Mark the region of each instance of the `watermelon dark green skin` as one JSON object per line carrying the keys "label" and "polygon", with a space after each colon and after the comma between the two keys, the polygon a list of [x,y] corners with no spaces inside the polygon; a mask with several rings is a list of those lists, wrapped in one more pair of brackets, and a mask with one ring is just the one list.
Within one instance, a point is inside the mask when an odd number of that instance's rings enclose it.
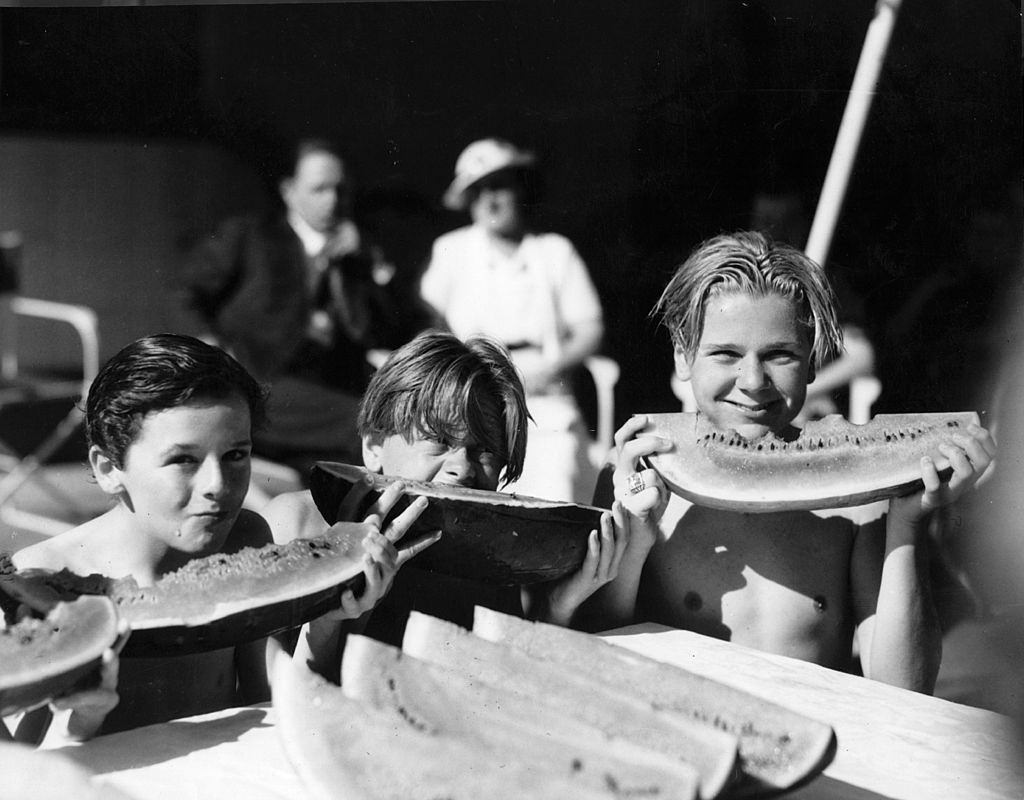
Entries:
{"label": "watermelon dark green skin", "polygon": [[194,560],[149,587],[140,588],[133,579],[112,579],[99,575],[81,576],[65,571],[28,570],[0,577],[0,590],[37,609],[62,598],[88,594],[108,595],[132,628],[123,657],[177,655],[233,646],[296,627],[340,606],[340,595],[347,587],[358,593],[363,583],[361,539],[348,530],[331,530],[326,536],[239,550],[231,554],[217,554]]}
{"label": "watermelon dark green skin", "polygon": [[[422,495],[429,498],[429,505],[403,540],[408,543],[432,531],[442,530],[442,538],[415,557],[417,567],[453,576],[506,585],[522,585],[558,579],[577,570],[585,557],[589,532],[599,529],[602,509],[511,494],[478,490],[438,483],[407,480],[371,473],[361,467],[330,462],[319,462],[311,472],[310,487],[314,501],[328,523],[336,522],[339,506],[354,484],[364,482],[373,488],[356,514],[358,519],[386,487],[396,480],[402,480],[408,496]],[[403,501],[395,514],[407,505]]]}
{"label": "watermelon dark green skin", "polygon": [[118,616],[114,603],[106,597],[85,596],[70,602],[60,602],[51,609],[44,619],[30,617],[0,631],[0,716],[36,708],[61,695],[98,684],[102,654],[117,640]]}
{"label": "watermelon dark green skin", "polygon": [[920,461],[923,456],[930,456],[943,476],[951,473],[949,462],[937,447],[942,441],[966,441],[968,427],[979,420],[975,412],[879,415],[864,425],[854,425],[836,414],[807,424],[795,440],[783,440],[771,434],[749,441],[733,431],[721,431],[712,427],[702,415],[695,413],[649,414],[644,432],[673,441],[673,449],[647,458],[670,490],[696,504],[719,509],[747,512],[826,509],[861,505],[914,492],[922,487]]}

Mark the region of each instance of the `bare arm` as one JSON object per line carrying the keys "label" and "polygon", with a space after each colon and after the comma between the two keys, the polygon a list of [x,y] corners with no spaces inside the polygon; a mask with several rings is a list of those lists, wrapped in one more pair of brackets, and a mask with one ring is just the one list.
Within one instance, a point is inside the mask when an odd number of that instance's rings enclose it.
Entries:
{"label": "bare arm", "polygon": [[[615,469],[612,478],[616,510],[612,517],[616,525],[624,528],[625,545],[614,580],[601,587],[588,601],[580,615],[588,621],[587,626],[593,630],[618,627],[636,622],[637,600],[643,567],[652,548],[660,535],[659,521],[667,503],[668,492],[653,469],[641,469],[640,459],[656,452],[663,452],[671,448],[671,443],[654,436],[638,436],[647,424],[647,417],[639,416],[629,419],[615,434]],[[644,489],[632,492],[629,484],[632,474],[643,478]]]}
{"label": "bare arm", "polygon": [[567,627],[575,624],[577,612],[582,604],[603,586],[615,578],[628,540],[629,530],[624,519],[625,513],[617,503],[612,514],[602,514],[599,533],[596,529],[590,532],[587,551],[583,564],[576,572],[558,581],[534,586],[523,587],[522,602],[527,618]]}
{"label": "bare arm", "polygon": [[[341,595],[339,608],[302,626],[293,656],[304,661],[315,671],[336,683],[340,678],[340,661],[344,640],[348,633],[359,631],[365,625],[366,617],[385,595],[401,565],[441,537],[439,532],[415,542],[399,552],[395,547],[427,506],[426,498],[417,498],[382,531],[383,521],[404,493],[404,486],[396,481],[382,493],[362,523],[340,521],[334,525],[351,526],[363,534],[365,587],[358,596],[348,588]],[[367,486],[356,486],[351,492],[365,493]],[[281,520],[272,509],[272,515],[279,525]],[[275,532],[275,537],[287,535]]]}
{"label": "bare arm", "polygon": [[[863,614],[858,631],[864,676],[927,694],[933,690],[941,658],[941,633],[930,591],[927,567],[928,519],[935,509],[953,502],[974,485],[990,464],[995,453],[995,444],[987,431],[977,426],[971,426],[968,439],[944,444],[939,448],[954,468],[949,484],[942,484],[931,459],[922,459],[923,491],[891,501],[885,524],[885,533],[874,613]],[[855,597],[871,596],[872,557],[877,563],[879,546],[860,541],[862,534],[858,536],[852,573]]]}

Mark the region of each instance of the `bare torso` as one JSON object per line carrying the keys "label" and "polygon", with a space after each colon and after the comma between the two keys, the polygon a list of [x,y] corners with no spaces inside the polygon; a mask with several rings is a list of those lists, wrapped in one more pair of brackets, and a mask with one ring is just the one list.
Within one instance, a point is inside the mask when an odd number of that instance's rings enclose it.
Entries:
{"label": "bare torso", "polygon": [[695,506],[673,495],[662,521],[663,536],[648,556],[640,586],[641,615],[647,619],[760,649],[842,669],[849,668],[855,623],[851,602],[850,564],[858,528],[849,518],[836,512],[784,512],[764,514],[729,512]]}
{"label": "bare torso", "polygon": [[[250,678],[239,674],[239,652],[245,651],[244,661],[259,670],[261,658],[258,644],[167,658],[143,658],[125,657],[120,660],[118,684],[119,704],[107,717],[101,732],[106,733],[229,707],[251,699],[240,693],[239,679],[251,687],[265,678],[258,676]],[[38,568],[58,570],[66,568],[81,575],[98,573],[113,577],[133,576],[140,585],[148,585],[160,576],[160,571],[140,548],[129,546],[132,541],[130,530],[119,530],[116,516],[109,512],[72,530],[19,551],[12,558],[17,569]],[[261,517],[243,510],[219,552],[231,553],[247,546],[259,546],[270,541],[269,530]]]}

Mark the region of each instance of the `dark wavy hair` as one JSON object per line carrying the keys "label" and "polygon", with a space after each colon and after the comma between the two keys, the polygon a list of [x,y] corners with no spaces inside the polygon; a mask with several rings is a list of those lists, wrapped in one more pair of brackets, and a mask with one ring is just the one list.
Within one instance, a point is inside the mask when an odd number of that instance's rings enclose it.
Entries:
{"label": "dark wavy hair", "polygon": [[466,438],[467,433],[500,460],[504,467],[502,483],[507,485],[521,476],[526,449],[528,412],[522,383],[506,349],[491,338],[476,336],[463,341],[449,333],[428,330],[395,351],[373,377],[364,395],[357,422],[359,436],[382,436],[401,435],[408,439],[415,434],[444,443],[458,443]]}
{"label": "dark wavy hair", "polygon": [[197,399],[223,399],[235,396],[242,398],[248,405],[253,428],[257,429],[265,424],[267,392],[233,357],[220,348],[188,336],[166,333],[141,338],[123,348],[104,365],[90,387],[85,406],[87,442],[98,447],[117,467],[122,468],[127,450],[137,437],[146,414],[183,405]]}

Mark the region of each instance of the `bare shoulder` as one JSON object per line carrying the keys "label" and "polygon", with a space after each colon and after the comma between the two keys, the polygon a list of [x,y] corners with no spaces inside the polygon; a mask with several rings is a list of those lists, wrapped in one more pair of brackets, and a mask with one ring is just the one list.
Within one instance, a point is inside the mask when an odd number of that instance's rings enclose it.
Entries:
{"label": "bare shoulder", "polygon": [[33,544],[14,553],[12,560],[15,567],[20,570],[27,569],[39,569],[60,570],[66,566],[64,558],[64,548],[59,540],[61,536],[59,536]]}
{"label": "bare shoulder", "polygon": [[94,559],[101,533],[111,526],[107,513],[72,529],[24,548],[15,553],[12,559],[15,566],[19,569],[40,569],[55,570],[68,569],[79,574],[86,574],[95,570]]}
{"label": "bare shoulder", "polygon": [[263,509],[262,514],[270,528],[274,541],[281,543],[298,538],[308,538],[320,535],[327,531],[328,526],[316,506],[309,491],[288,492],[276,497]]}

